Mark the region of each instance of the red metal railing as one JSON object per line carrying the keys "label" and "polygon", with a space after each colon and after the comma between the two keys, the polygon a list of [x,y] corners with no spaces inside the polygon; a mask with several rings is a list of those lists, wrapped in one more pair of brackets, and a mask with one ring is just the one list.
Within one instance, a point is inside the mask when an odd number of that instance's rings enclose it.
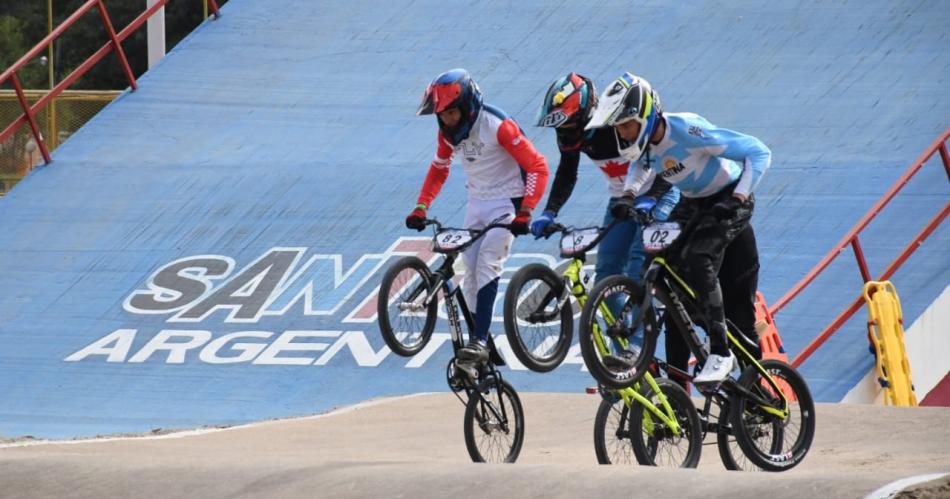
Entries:
{"label": "red metal railing", "polygon": [[[16,119],[0,133],[0,143],[10,137],[25,123],[29,124],[36,142],[46,163],[52,162],[49,151],[40,133],[35,115],[41,111],[55,98],[82,76],[93,66],[114,50],[133,91],[138,87],[122,47],[121,43],[169,1],[159,0],[134,20],[120,32],[116,33],[106,9],[103,0],[89,0],[9,68],[0,75],[0,85],[4,84],[7,80],[11,81],[20,103],[25,113]],[[18,77],[16,73],[37,56],[51,43],[93,8],[98,8],[102,21],[110,40],[65,78],[53,87],[46,95],[30,106]],[[210,0],[210,5],[216,18],[221,17],[216,0]]]}
{"label": "red metal railing", "polygon": [[[950,157],[946,143],[950,136],[950,128],[947,128],[939,138],[925,150],[900,178],[825,257],[804,277],[773,305],[770,312],[773,316],[814,280],[848,245],[852,246],[858,266],[864,282],[871,281],[871,276],[858,238],[859,234],[909,181],[935,153],[939,153],[950,181]],[[950,213],[950,200],[944,206],[891,263],[877,280],[887,280],[940,224]],[[800,365],[861,307],[864,298],[859,297],[799,353],[792,363],[796,368]]]}

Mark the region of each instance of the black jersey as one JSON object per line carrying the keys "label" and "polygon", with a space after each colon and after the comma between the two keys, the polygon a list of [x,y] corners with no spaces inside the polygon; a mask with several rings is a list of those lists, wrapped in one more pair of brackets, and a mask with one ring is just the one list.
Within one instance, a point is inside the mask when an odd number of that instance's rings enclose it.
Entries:
{"label": "black jersey", "polygon": [[[579,140],[574,130],[556,129],[560,158],[545,210],[557,214],[570,197],[576,183],[580,156],[582,152],[599,168],[606,178],[609,197],[618,197],[623,195],[624,184],[631,162],[620,155],[614,129],[609,126],[583,132]],[[661,179],[651,185],[646,185],[644,191],[657,198],[669,189],[669,184]]]}

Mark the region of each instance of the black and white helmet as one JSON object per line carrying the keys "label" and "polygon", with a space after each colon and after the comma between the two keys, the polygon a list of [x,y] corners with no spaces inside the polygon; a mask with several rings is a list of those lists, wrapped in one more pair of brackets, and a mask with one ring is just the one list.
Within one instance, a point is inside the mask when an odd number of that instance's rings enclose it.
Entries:
{"label": "black and white helmet", "polygon": [[634,141],[625,141],[617,134],[619,152],[626,158],[636,162],[649,147],[649,140],[661,118],[662,112],[660,98],[648,81],[630,73],[626,72],[607,87],[597,103],[592,117],[586,127],[588,129],[619,125],[633,120],[640,124],[640,132]]}

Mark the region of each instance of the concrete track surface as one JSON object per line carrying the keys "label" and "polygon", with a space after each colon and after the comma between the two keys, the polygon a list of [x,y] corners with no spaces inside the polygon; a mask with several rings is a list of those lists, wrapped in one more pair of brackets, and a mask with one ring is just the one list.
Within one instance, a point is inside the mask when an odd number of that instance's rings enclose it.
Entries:
{"label": "concrete track surface", "polygon": [[[619,493],[619,497],[749,497],[765,494],[771,499],[809,497],[864,497],[891,482],[908,477],[950,472],[950,408],[898,408],[821,403],[817,408],[818,424],[814,444],[802,465],[782,474],[724,472],[714,445],[704,447],[699,470],[659,469],[631,466],[601,466],[596,463],[592,441],[593,418],[600,398],[595,395],[523,393],[527,433],[519,461],[513,465],[473,465],[466,454],[462,431],[463,407],[447,392],[374,401],[314,417],[274,421],[217,431],[172,433],[148,437],[59,442],[9,442],[0,446],[0,497],[470,497],[577,497]],[[950,480],[946,477],[906,489],[904,497],[949,497]]]}

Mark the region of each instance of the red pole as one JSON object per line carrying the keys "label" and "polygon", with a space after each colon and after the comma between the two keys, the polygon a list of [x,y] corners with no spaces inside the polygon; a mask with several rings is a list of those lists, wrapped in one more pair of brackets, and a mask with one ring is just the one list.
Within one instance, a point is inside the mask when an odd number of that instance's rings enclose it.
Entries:
{"label": "red pole", "polygon": [[857,234],[861,232],[882,209],[917,172],[932,155],[940,148],[950,179],[950,166],[947,166],[949,159],[945,156],[946,148],[944,144],[950,136],[950,127],[948,127],[918,158],[892,186],[846,235],[837,243],[825,257],[783,296],[773,304],[769,311],[773,316],[789,302],[794,298],[824,270],[852,240]]}
{"label": "red pole", "polygon": [[[903,252],[892,262],[877,280],[882,281],[889,279],[896,271],[923,242],[928,237],[929,237],[950,213],[950,202],[948,202],[905,248]],[[859,297],[854,302],[801,351],[792,362],[793,366],[798,367],[842,325],[854,315],[861,306],[863,298]]]}
{"label": "red pole", "polygon": [[[92,67],[104,58],[113,48],[112,42],[106,42],[102,47],[70,73],[67,77],[58,82],[54,88],[32,106],[34,114],[48,105],[50,101],[69,87]],[[144,24],[150,16],[168,2],[163,0],[158,2],[117,34],[118,41],[122,42]],[[16,131],[26,120],[25,115],[17,118],[5,129],[0,134],[0,142],[2,142]]]}
{"label": "red pole", "polygon": [[[120,62],[133,90],[138,88],[122,48],[121,43],[169,1],[159,0],[120,32],[115,33],[101,0],[88,0],[83,5],[12,66],[0,74],[0,85],[10,78],[34,57],[93,7],[99,6],[107,31],[110,31],[110,40],[92,56],[79,66],[31,107],[26,104],[24,109],[32,110],[18,117],[8,126],[0,132],[0,143],[6,140],[34,115],[45,107],[55,98],[104,57],[113,49],[117,51]],[[212,0],[213,7],[217,11],[217,4]],[[45,147],[45,143],[39,142],[40,147]],[[50,162],[48,156],[43,158]]]}
{"label": "red pole", "polygon": [[890,278],[896,271],[909,257],[918,248],[922,245],[925,239],[930,236],[950,213],[950,202],[948,202],[923,229],[918,234],[905,249],[886,269],[878,280],[882,281]]}
{"label": "red pole", "polygon": [[939,150],[944,166],[946,172],[949,180],[950,180],[950,155],[947,150],[946,143],[942,143],[939,148]]}
{"label": "red pole", "polygon": [[44,159],[47,165],[51,162],[51,158],[40,133],[39,128],[31,109],[27,101],[19,80],[15,72],[10,76],[19,101],[24,110],[26,118],[32,130],[34,137]]}
{"label": "red pole", "polygon": [[110,39],[125,74],[133,91],[137,89],[137,85],[121,44],[117,36],[102,0],[97,0],[98,8]]}
{"label": "red pole", "polygon": [[859,297],[823,331],[804,348],[794,359],[791,364],[796,368],[802,364],[808,358],[842,325],[862,306],[863,298]]}
{"label": "red pole", "polygon": [[864,283],[869,282],[871,278],[863,252],[857,234],[852,241],[852,245],[860,272]]}
{"label": "red pole", "polygon": [[219,7],[218,6],[216,0],[209,0],[209,3],[211,7],[213,13],[216,19],[220,17]]}

